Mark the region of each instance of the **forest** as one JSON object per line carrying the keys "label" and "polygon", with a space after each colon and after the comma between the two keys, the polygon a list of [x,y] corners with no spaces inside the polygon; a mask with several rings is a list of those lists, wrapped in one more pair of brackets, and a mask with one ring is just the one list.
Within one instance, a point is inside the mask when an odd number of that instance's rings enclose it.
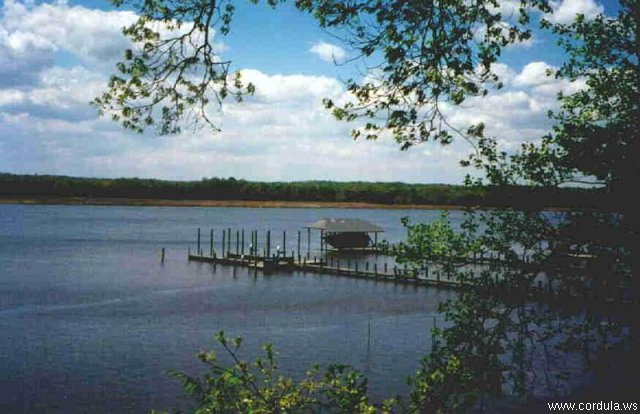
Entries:
{"label": "forest", "polygon": [[322,181],[261,182],[231,178],[204,178],[199,181],[171,181],[152,179],[126,178],[87,178],[51,175],[20,175],[0,173],[0,198],[82,197],[89,198],[127,198],[159,200],[232,200],[277,201],[361,202],[391,205],[408,205],[412,204],[454,206],[516,207],[523,208],[553,207],[558,208],[588,207],[601,208],[616,205],[611,195],[602,190],[571,187],[565,188],[547,188],[524,186],[498,186],[479,188],[445,184],[412,184],[397,182],[346,182]]}

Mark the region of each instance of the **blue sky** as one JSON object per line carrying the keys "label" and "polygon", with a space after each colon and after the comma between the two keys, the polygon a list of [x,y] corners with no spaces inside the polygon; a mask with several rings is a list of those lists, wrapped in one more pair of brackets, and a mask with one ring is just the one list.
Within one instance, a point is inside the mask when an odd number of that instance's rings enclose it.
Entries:
{"label": "blue sky", "polygon": [[[321,104],[321,98],[346,99],[342,79],[358,75],[355,65],[335,66],[331,58],[345,59],[352,53],[328,33],[319,28],[312,17],[295,9],[289,2],[274,8],[239,1],[230,35],[215,40],[223,44],[223,57],[232,60],[234,69],[243,70],[243,76],[256,84],[257,95],[241,105],[231,103],[223,108],[221,134],[206,129],[167,137],[131,134],[107,119],[100,119],[87,103],[104,88],[105,80],[127,44],[119,29],[136,18],[131,11],[116,10],[105,1],[36,2],[3,1],[0,16],[0,172],[119,177],[148,177],[172,179],[198,179],[212,176],[285,181],[315,179],[460,183],[466,171],[457,164],[471,149],[462,141],[446,147],[435,144],[421,145],[402,153],[394,142],[382,139],[376,142],[352,141],[349,136],[350,126],[333,120]],[[546,78],[545,70],[559,65],[565,58],[550,35],[536,30],[531,41],[507,48],[498,68],[507,86],[484,99],[471,99],[459,108],[448,108],[447,117],[459,127],[483,120],[505,149],[514,149],[523,141],[537,139],[551,127],[544,114],[555,107],[555,97],[558,91],[570,92],[585,85]],[[580,11],[589,17],[601,12],[612,15],[616,13],[615,2],[600,3],[595,0],[556,0],[553,20],[568,22]],[[501,0],[506,11],[520,0]]]}

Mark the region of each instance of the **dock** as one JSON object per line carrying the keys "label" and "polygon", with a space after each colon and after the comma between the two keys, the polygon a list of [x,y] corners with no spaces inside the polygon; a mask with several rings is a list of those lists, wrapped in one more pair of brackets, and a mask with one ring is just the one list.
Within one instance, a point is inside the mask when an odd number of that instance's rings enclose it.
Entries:
{"label": "dock", "polygon": [[[207,244],[204,239],[202,231],[198,227],[195,252],[189,247],[187,252],[188,260],[225,266],[244,267],[256,275],[259,270],[263,274],[289,272],[301,272],[361,279],[397,284],[460,290],[482,288],[471,281],[462,281],[448,277],[436,267],[425,264],[421,269],[412,269],[405,266],[399,267],[392,258],[389,265],[385,258],[390,258],[386,250],[376,242],[363,248],[348,248],[334,249],[328,246],[324,234],[320,233],[320,238],[316,243],[312,243],[311,232],[307,227],[306,244],[301,231],[287,243],[287,234],[283,230],[279,242],[274,250],[271,230],[265,230],[261,238],[257,229],[247,232],[243,229],[234,231],[230,228],[222,229],[221,242],[217,242],[214,229],[210,229]],[[629,303],[624,297],[623,289],[612,296],[595,290],[588,295],[577,295],[573,292],[556,289],[549,279],[541,279],[525,291],[518,290],[508,285],[502,286],[497,282],[486,294],[511,296],[524,294],[533,300],[540,301],[578,300],[594,300],[609,303]],[[480,267],[505,263],[504,258],[496,252],[481,252],[469,258],[469,265]],[[520,266],[529,266],[529,258],[523,255]],[[164,263],[164,248],[160,258]]]}
{"label": "dock", "polygon": [[458,288],[463,287],[461,283],[439,277],[427,278],[422,275],[419,276],[406,269],[395,267],[390,272],[386,265],[379,270],[376,262],[370,267],[368,263],[363,266],[357,262],[352,263],[345,261],[341,264],[340,259],[330,264],[325,261],[316,259],[307,261],[305,257],[299,261],[292,257],[270,257],[247,255],[229,254],[225,257],[219,257],[207,255],[188,253],[188,260],[216,264],[243,267],[268,273],[275,272],[289,272],[298,271],[314,273],[380,281],[406,285],[427,286],[446,288]]}

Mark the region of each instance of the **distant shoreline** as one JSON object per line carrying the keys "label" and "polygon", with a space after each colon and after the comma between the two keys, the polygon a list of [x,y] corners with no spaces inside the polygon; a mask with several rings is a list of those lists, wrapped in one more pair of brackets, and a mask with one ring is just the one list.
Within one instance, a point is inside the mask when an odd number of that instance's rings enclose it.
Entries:
{"label": "distant shoreline", "polygon": [[[273,200],[269,201],[251,200],[182,200],[160,199],[116,198],[84,197],[30,197],[0,197],[0,204],[50,205],[77,205],[100,206],[138,206],[161,207],[230,207],[253,208],[331,208],[354,209],[376,209],[399,210],[409,209],[418,210],[460,210],[468,207],[457,205],[396,204],[389,204],[358,202],[297,201],[279,201]],[[488,207],[476,207],[485,209]]]}

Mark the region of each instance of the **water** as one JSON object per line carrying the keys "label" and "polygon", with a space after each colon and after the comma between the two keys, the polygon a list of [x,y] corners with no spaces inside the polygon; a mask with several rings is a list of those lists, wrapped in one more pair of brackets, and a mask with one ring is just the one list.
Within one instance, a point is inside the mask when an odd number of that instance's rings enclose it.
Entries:
{"label": "water", "polygon": [[[283,371],[297,377],[314,363],[345,362],[368,374],[372,398],[379,399],[409,391],[404,379],[416,371],[420,357],[430,349],[430,331],[438,303],[451,295],[447,291],[296,272],[255,277],[246,270],[186,261],[187,248],[195,249],[196,228],[202,227],[202,249],[209,251],[209,228],[216,228],[216,249],[220,249],[221,228],[248,229],[272,229],[272,246],[280,245],[282,229],[287,231],[287,252],[297,249],[297,232],[303,225],[323,217],[356,217],[371,220],[387,230],[382,237],[394,242],[403,238],[401,216],[427,221],[439,218],[440,211],[386,210],[191,208],[0,205],[0,412],[68,413],[83,412],[145,412],[153,408],[167,409],[188,404],[178,383],[167,376],[166,370],[177,369],[193,374],[204,372],[194,353],[214,347],[213,333],[219,330],[245,337],[244,356],[257,356],[263,343],[272,342],[278,352]],[[160,264],[160,248],[166,248],[166,261]],[[371,324],[371,347],[367,348],[367,329]],[[461,212],[450,213],[454,223],[461,219]],[[317,234],[311,252],[317,254]],[[302,244],[306,247],[306,235],[303,231]]]}

